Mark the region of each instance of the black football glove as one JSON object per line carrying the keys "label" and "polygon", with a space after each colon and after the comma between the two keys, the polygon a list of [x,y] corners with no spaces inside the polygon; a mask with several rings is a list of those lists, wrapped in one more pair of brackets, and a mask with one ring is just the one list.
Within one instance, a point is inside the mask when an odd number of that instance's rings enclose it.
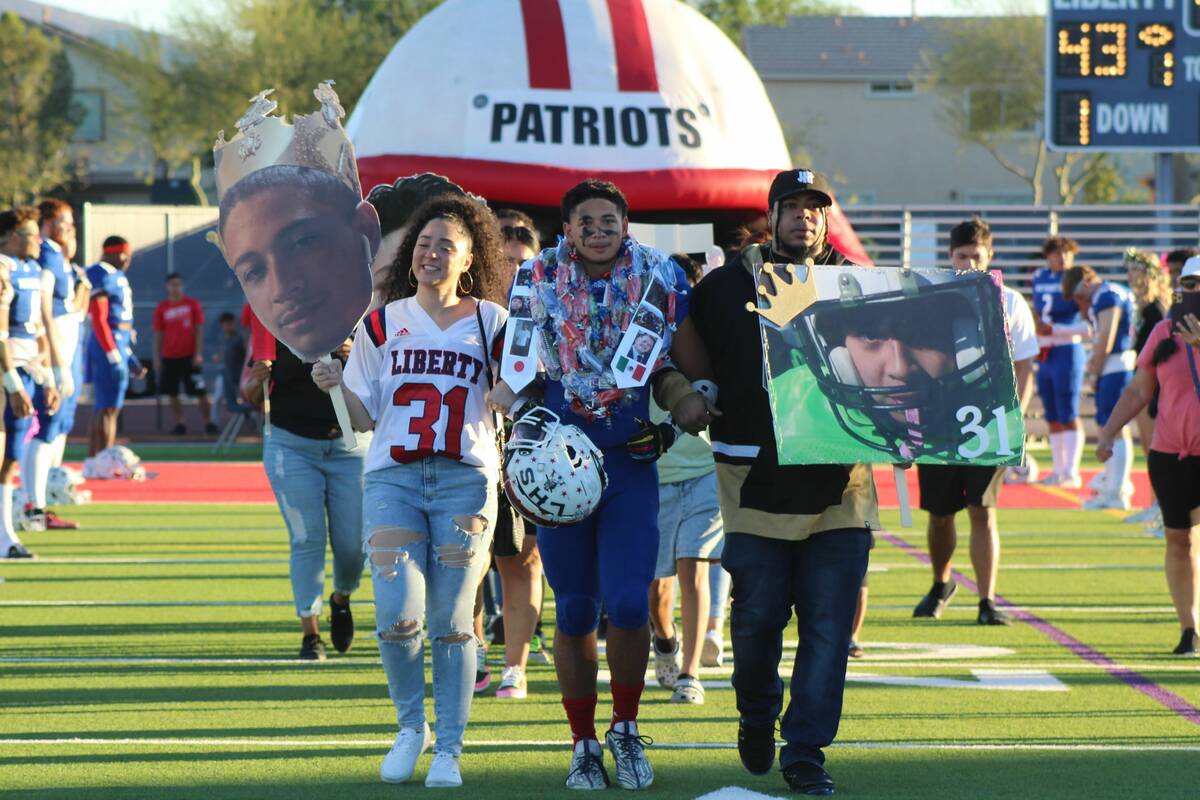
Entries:
{"label": "black football glove", "polygon": [[679,434],[678,429],[671,423],[667,422],[655,424],[643,419],[636,419],[639,428],[639,432],[625,442],[626,449],[633,460],[645,463],[653,462],[660,458],[675,442]]}

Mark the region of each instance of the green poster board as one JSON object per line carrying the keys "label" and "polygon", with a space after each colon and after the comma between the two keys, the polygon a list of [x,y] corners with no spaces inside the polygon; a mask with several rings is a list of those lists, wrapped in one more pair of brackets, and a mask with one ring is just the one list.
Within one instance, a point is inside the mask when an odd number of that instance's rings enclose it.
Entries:
{"label": "green poster board", "polygon": [[849,267],[799,267],[757,276],[769,289],[758,298],[765,368],[780,464],[857,463],[915,463],[1008,466],[1021,464],[1025,432],[1018,401],[998,273]]}

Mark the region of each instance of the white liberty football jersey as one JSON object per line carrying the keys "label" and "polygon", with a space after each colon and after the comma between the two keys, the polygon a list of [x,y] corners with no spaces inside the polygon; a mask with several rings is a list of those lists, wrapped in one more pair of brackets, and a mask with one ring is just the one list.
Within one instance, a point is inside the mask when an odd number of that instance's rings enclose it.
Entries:
{"label": "white liberty football jersey", "polygon": [[411,296],[370,312],[359,325],[344,373],[344,386],[359,397],[376,426],[364,467],[365,473],[438,455],[488,469],[499,469],[494,416],[484,401],[489,388],[485,356],[490,359],[493,377],[499,376],[493,345],[507,318],[507,310],[492,302],[479,302],[485,339],[481,341],[478,319],[474,312],[442,331]]}

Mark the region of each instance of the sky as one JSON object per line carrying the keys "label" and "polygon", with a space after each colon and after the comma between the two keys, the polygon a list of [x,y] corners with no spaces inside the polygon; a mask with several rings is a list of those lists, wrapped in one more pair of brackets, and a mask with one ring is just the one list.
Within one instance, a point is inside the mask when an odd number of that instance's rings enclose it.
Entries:
{"label": "sky", "polygon": [[[108,18],[165,31],[168,26],[171,6],[196,5],[196,0],[185,0],[182,4],[176,0],[104,0],[103,4],[93,0],[39,0],[47,5],[60,7],[86,14]],[[1006,3],[1002,0],[975,0],[969,3],[964,0],[842,0],[848,4],[856,6],[866,14],[885,16],[908,16],[915,5],[918,15],[929,16],[964,13],[964,9],[970,9],[970,13],[994,12]]]}

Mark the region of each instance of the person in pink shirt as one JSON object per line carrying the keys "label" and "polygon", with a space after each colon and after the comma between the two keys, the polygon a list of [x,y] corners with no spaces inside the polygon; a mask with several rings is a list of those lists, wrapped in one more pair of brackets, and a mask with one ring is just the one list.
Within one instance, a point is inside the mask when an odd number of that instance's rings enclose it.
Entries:
{"label": "person in pink shirt", "polygon": [[1114,440],[1123,426],[1135,417],[1159,390],[1158,415],[1148,458],[1150,480],[1162,510],[1166,539],[1165,574],[1183,633],[1173,654],[1195,656],[1200,647],[1197,629],[1200,612],[1200,417],[1200,255],[1187,260],[1179,278],[1179,290],[1169,318],[1157,324],[1138,358],[1136,376],[1124,391],[1098,438],[1097,455],[1103,462],[1111,457]]}

